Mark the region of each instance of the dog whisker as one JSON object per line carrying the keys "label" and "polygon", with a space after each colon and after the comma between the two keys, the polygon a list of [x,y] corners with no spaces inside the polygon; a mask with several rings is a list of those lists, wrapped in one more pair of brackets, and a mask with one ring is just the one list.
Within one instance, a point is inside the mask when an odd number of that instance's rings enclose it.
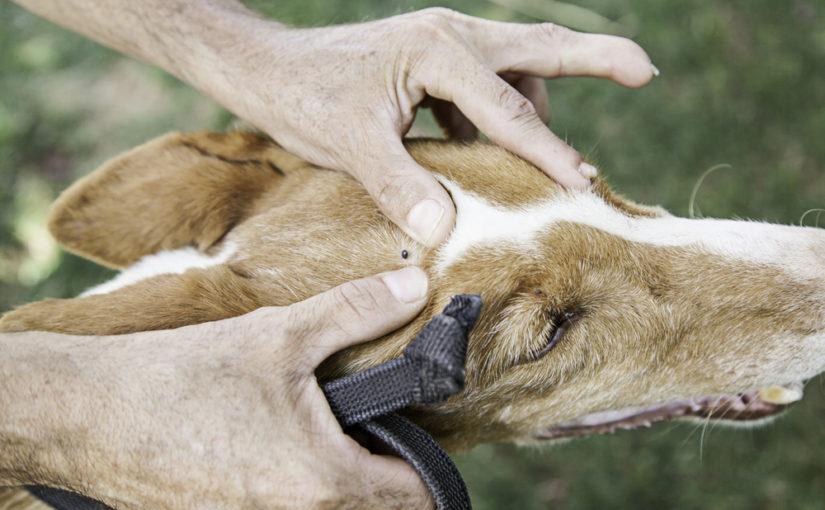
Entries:
{"label": "dog whisker", "polygon": [[697,194],[705,179],[707,177],[713,172],[722,168],[732,168],[732,165],[726,163],[722,163],[713,166],[704,171],[698,179],[692,190],[689,201],[688,214],[688,218],[702,218],[702,215],[698,208],[695,208],[695,203]]}
{"label": "dog whisker", "polygon": [[805,226],[804,221],[807,215],[813,212],[817,212],[815,223],[813,226],[819,228],[819,221],[821,216],[825,209],[821,208],[813,208],[804,212],[801,216],[799,220],[799,226]]}

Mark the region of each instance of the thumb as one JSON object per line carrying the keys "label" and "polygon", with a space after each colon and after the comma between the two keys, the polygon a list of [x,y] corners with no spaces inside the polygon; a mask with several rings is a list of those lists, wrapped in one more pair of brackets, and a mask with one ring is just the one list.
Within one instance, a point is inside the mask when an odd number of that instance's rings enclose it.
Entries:
{"label": "thumb", "polygon": [[409,154],[400,139],[393,139],[380,152],[374,153],[353,173],[361,182],[377,204],[380,210],[392,221],[417,241],[429,247],[435,247],[445,239],[454,226],[455,220],[455,208],[448,194],[429,171],[420,166]]}
{"label": "thumb", "polygon": [[400,270],[351,281],[289,307],[288,323],[292,329],[303,332],[303,356],[315,366],[335,352],[352,345],[377,338],[406,324],[422,310],[426,302],[428,283],[426,274],[419,267],[408,267]]}

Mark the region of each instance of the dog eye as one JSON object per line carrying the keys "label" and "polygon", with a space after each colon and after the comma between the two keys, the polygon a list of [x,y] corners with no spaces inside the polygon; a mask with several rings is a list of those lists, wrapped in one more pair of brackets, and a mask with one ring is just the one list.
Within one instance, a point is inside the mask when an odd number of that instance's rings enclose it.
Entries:
{"label": "dog eye", "polygon": [[512,365],[517,366],[522,365],[536,361],[547,354],[560,342],[562,338],[573,325],[581,318],[581,312],[557,312],[549,314],[548,321],[550,326],[544,337],[544,344],[537,350],[530,350],[530,352],[524,354]]}
{"label": "dog eye", "polygon": [[580,314],[576,312],[566,312],[554,315],[551,320],[553,325],[546,335],[546,342],[543,348],[533,355],[532,359],[536,360],[541,358],[551,351],[574,323],[580,318]]}

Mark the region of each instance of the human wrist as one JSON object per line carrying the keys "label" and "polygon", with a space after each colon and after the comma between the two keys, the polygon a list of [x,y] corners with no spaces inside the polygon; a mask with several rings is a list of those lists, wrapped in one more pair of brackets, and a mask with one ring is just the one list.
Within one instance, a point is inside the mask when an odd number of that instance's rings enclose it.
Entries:
{"label": "human wrist", "polygon": [[[202,0],[192,5],[186,5],[180,15],[181,21],[187,25],[187,31],[179,36],[182,52],[173,58],[159,64],[168,71],[211,97],[232,111],[232,97],[244,92],[244,80],[251,79],[248,71],[263,60],[274,61],[277,56],[271,46],[288,27],[273,20],[267,19],[235,2],[215,2],[208,0]],[[177,41],[171,41],[174,52]]]}
{"label": "human wrist", "polygon": [[0,484],[43,484],[73,489],[72,473],[83,469],[77,465],[81,457],[72,456],[71,449],[83,449],[79,439],[86,436],[86,426],[95,420],[80,409],[71,407],[78,402],[79,380],[83,370],[77,354],[70,354],[72,344],[82,343],[82,338],[39,332],[0,335],[0,378],[3,382],[0,392],[0,407],[3,411],[0,417]]}
{"label": "human wrist", "polygon": [[234,112],[232,96],[244,89],[243,80],[249,78],[248,73],[240,77],[235,76],[245,60],[260,50],[259,35],[264,33],[269,38],[287,27],[272,20],[268,20],[245,6],[239,0],[143,0],[136,2],[129,0],[14,0],[20,5],[45,18],[109,47],[161,68],[214,98]]}
{"label": "human wrist", "polygon": [[[132,481],[139,472],[141,459],[117,449],[130,440],[128,435],[136,417],[154,416],[150,410],[140,406],[152,402],[140,398],[130,367],[142,359],[138,335],[123,335],[116,337],[71,336],[40,332],[0,334],[0,410],[0,485],[46,485],[85,494],[113,506],[128,506],[127,501],[146,501],[147,497]],[[153,501],[157,508],[165,507],[162,501]],[[161,341],[165,331],[153,339]],[[143,380],[151,379],[143,369]],[[162,493],[152,494],[157,499]]]}

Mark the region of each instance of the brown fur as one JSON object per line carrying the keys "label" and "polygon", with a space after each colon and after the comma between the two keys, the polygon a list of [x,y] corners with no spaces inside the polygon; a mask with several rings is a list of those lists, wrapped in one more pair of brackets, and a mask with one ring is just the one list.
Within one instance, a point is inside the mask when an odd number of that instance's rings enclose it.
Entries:
{"label": "brown fur", "polygon": [[[349,280],[413,264],[422,266],[431,276],[431,295],[426,309],[411,324],[378,340],[350,349],[327,360],[317,372],[322,380],[362,369],[396,357],[426,321],[458,293],[482,293],[484,312],[470,339],[465,391],[441,405],[409,413],[450,450],[461,451],[485,441],[529,441],[537,429],[597,411],[665,402],[683,398],[739,392],[791,381],[793,360],[808,356],[803,338],[820,330],[823,320],[822,282],[799,279],[771,265],[746,265],[694,247],[664,247],[632,242],[595,228],[571,222],[557,222],[537,237],[541,250],[527,252],[503,243],[471,247],[459,260],[442,271],[436,269],[437,253],[417,244],[381,214],[361,186],[346,174],[320,169],[299,160],[270,141],[250,133],[180,135],[175,132],[118,157],[67,190],[54,205],[49,221],[51,232],[69,250],[111,267],[123,267],[160,250],[192,246],[213,255],[232,243],[244,253],[224,264],[177,275],[159,275],[106,294],[29,304],[5,315],[0,323],[2,331],[41,330],[82,334],[109,334],[170,328],[239,315],[262,306],[289,305]],[[504,209],[565,197],[566,193],[521,159],[493,145],[416,141],[407,143],[411,154],[424,166]],[[602,200],[624,217],[665,217],[663,210],[636,205],[616,195],[599,179],[593,187]],[[576,312],[582,316],[557,347],[540,359],[534,359],[559,313]]]}

